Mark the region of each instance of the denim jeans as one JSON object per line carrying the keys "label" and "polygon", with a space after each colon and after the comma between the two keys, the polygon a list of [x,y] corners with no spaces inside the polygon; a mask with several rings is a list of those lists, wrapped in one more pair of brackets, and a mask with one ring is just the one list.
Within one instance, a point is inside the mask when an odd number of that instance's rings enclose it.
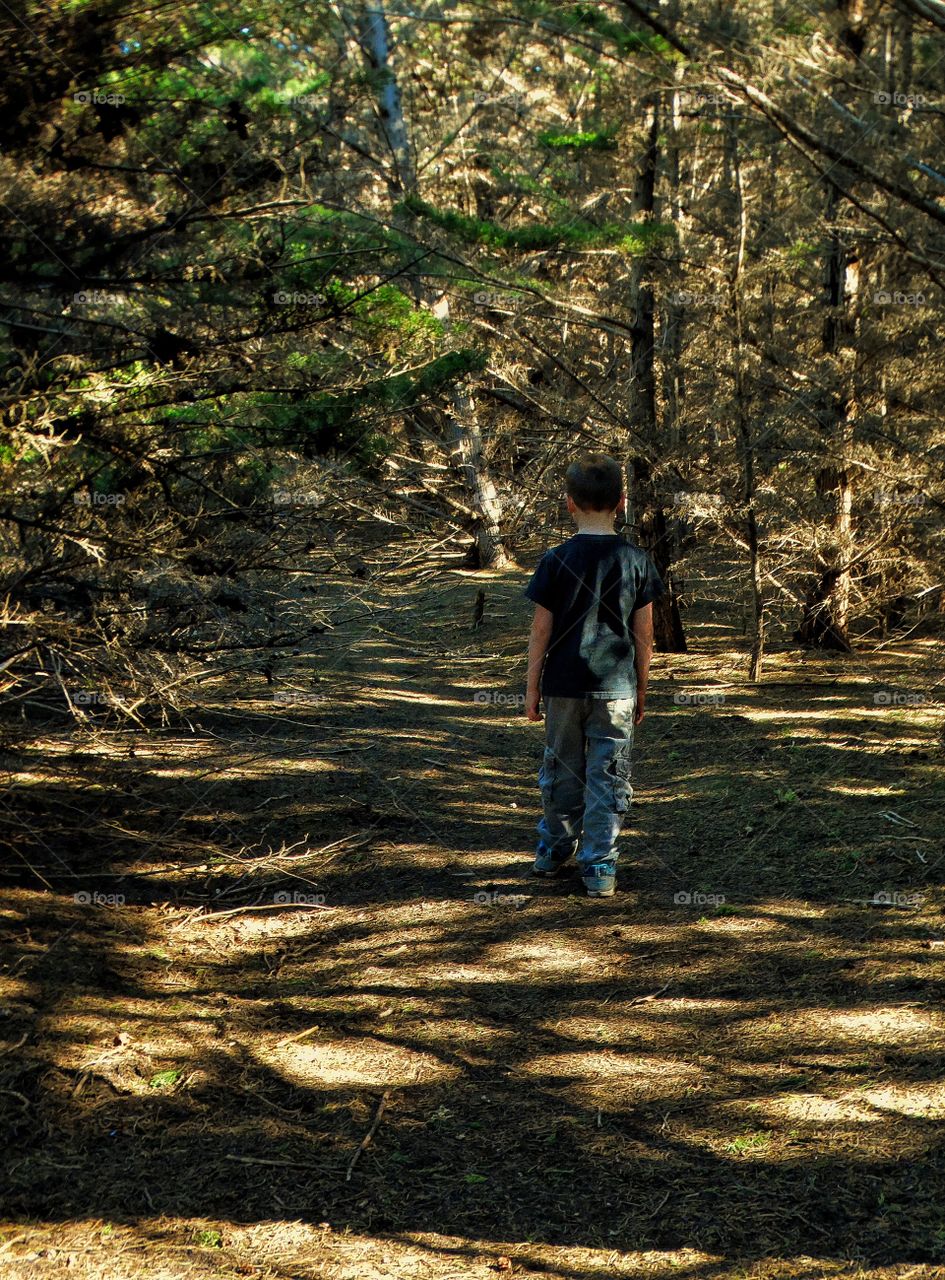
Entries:
{"label": "denim jeans", "polygon": [[546,745],[539,775],[544,814],[538,825],[539,842],[537,856],[561,862],[576,854],[580,870],[595,863],[616,864],[617,854],[614,845],[632,797],[630,779],[635,697],[609,700],[590,697],[550,697],[543,700],[546,725]]}

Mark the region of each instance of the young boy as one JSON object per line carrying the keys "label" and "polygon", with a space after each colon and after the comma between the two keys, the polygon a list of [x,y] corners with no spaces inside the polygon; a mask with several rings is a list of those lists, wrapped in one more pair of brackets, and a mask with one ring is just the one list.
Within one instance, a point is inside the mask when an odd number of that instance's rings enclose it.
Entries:
{"label": "young boy", "polygon": [[614,845],[631,798],[630,757],[634,726],[642,723],[653,640],[652,603],[666,590],[650,558],[639,548],[614,532],[614,520],[625,504],[620,465],[605,454],[580,456],[566,471],[567,508],[578,529],[569,540],[545,553],[524,593],[536,604],[529,645],[526,709],[528,720],[540,721],[539,700],[545,704],[546,742],[539,780],[544,808],[533,875],[544,877],[559,875],[574,853],[589,897],[613,896],[617,854]]}

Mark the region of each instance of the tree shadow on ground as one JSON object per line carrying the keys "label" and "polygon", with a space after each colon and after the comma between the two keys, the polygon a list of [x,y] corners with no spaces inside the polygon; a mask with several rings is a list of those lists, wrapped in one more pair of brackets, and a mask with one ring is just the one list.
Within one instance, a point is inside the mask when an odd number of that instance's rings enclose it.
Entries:
{"label": "tree shadow on ground", "polygon": [[[656,682],[637,754],[638,798],[622,864],[623,890],[610,902],[588,902],[569,886],[526,883],[540,742],[502,702],[475,702],[476,691],[505,685],[452,680],[434,664],[424,687],[407,699],[397,666],[411,664],[390,642],[387,684],[365,682],[356,700],[340,693],[311,710],[206,704],[197,729],[200,751],[170,733],[119,759],[63,742],[46,759],[19,758],[18,812],[26,853],[11,870],[7,916],[15,931],[6,974],[7,1055],[0,1060],[11,1138],[5,1153],[8,1215],[20,1222],[203,1220],[235,1225],[287,1221],[429,1249],[459,1261],[515,1244],[524,1269],[582,1278],[600,1272],[600,1261],[565,1261],[574,1249],[666,1256],[653,1273],[706,1277],[773,1258],[880,1267],[945,1262],[941,1071],[945,1061],[939,956],[942,774],[930,721],[876,709],[868,676],[851,688],[731,689],[714,705],[678,701],[678,682]],[[387,1105],[374,1139],[347,1173],[384,1093]]]}

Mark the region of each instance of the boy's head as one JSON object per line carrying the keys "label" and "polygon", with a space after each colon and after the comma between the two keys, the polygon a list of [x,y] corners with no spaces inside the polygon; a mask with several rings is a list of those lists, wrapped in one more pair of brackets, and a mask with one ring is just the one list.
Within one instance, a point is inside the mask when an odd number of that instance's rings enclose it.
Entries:
{"label": "boy's head", "polygon": [[593,453],[580,456],[568,468],[564,477],[569,510],[576,508],[583,512],[617,512],[623,505],[623,477],[620,465],[612,458],[602,453]]}

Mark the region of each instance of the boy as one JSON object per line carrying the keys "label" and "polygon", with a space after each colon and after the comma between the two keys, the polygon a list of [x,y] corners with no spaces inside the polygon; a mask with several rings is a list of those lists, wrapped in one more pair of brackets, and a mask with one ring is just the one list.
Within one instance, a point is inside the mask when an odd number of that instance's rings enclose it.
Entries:
{"label": "boy", "polygon": [[621,468],[611,457],[598,453],[581,456],[566,471],[567,508],[578,529],[569,540],[545,553],[524,593],[536,605],[529,643],[526,714],[530,721],[540,721],[539,700],[545,702],[546,744],[539,779],[544,811],[537,828],[540,838],[532,874],[541,877],[557,876],[574,853],[589,897],[613,896],[617,854],[614,845],[631,798],[630,757],[634,726],[642,723],[653,640],[652,603],[666,590],[650,558],[639,548],[614,532],[614,520],[625,504]]}

